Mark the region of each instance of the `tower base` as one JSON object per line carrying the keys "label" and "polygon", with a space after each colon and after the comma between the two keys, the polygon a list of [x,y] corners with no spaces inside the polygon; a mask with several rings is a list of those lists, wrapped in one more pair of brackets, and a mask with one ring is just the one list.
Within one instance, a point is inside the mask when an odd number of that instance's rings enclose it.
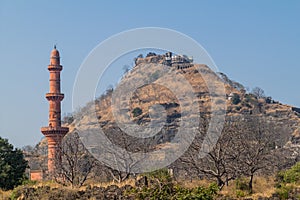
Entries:
{"label": "tower base", "polygon": [[45,136],[47,138],[48,144],[48,173],[50,174],[54,173],[58,163],[56,162],[61,162],[61,160],[60,145],[63,138],[69,131],[69,128],[67,127],[43,127],[42,126],[41,131]]}

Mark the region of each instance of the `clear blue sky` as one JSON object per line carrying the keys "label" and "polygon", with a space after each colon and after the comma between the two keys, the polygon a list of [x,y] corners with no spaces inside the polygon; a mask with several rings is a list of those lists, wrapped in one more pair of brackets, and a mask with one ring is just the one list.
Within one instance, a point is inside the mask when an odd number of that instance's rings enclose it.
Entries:
{"label": "clear blue sky", "polygon": [[144,27],[161,27],[173,29],[184,33],[193,38],[205,48],[215,61],[220,71],[224,72],[231,78],[251,88],[258,86],[264,89],[266,94],[283,103],[300,107],[299,77],[300,71],[300,1],[293,0],[287,1],[266,0],[248,1],[160,1],[156,0],[144,1],[62,1],[55,0],[49,1],[19,1],[1,0],[0,5],[0,89],[1,93],[0,116],[0,136],[6,138],[18,148],[28,144],[35,145],[42,137],[39,127],[47,125],[48,109],[48,103],[44,96],[48,89],[48,75],[49,54],[56,42],[60,51],[64,68],[62,75],[62,89],[66,97],[63,103],[63,113],[72,112],[72,88],[78,68],[91,50],[102,41],[114,34],[133,28]]}

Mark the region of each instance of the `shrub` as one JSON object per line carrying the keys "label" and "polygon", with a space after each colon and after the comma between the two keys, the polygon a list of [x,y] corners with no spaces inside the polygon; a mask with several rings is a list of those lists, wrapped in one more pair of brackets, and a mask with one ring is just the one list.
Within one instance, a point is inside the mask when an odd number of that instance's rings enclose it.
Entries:
{"label": "shrub", "polygon": [[236,105],[240,103],[241,101],[240,96],[238,94],[234,94],[231,100],[234,105]]}
{"label": "shrub", "polygon": [[270,104],[273,103],[272,97],[266,97],[266,103]]}
{"label": "shrub", "polygon": [[286,183],[300,183],[300,162],[299,162],[295,164],[292,168],[288,170],[284,173],[283,182]]}
{"label": "shrub", "polygon": [[171,177],[167,170],[168,169],[162,169],[156,171],[144,174],[149,178],[150,185],[139,188],[134,188],[129,192],[137,199],[151,199],[155,200],[166,199],[185,199],[212,200],[215,195],[216,195],[218,191],[218,187],[216,184],[212,184],[208,187],[204,187],[200,186],[195,188],[190,189],[182,187],[178,185],[174,185]]}
{"label": "shrub", "polygon": [[244,178],[240,178],[236,180],[236,189],[239,190],[244,191],[248,191],[249,189],[248,180]]}
{"label": "shrub", "polygon": [[71,114],[70,113],[66,114],[63,118],[62,123],[64,123],[71,124],[74,120],[74,116]]}
{"label": "shrub", "polygon": [[142,109],[138,107],[134,108],[133,112],[132,110],[133,116],[134,117],[136,117],[142,114]]}
{"label": "shrub", "polygon": [[242,106],[249,108],[252,108],[251,104],[244,101],[242,102]]}
{"label": "shrub", "polygon": [[285,171],[281,171],[277,173],[276,178],[276,193],[279,194],[280,198],[283,199],[288,199],[289,197],[289,193],[294,189],[295,185],[300,183],[300,162],[297,163],[289,169]]}
{"label": "shrub", "polygon": [[202,200],[213,200],[214,196],[217,194],[218,190],[218,186],[216,184],[212,184],[208,187],[204,187],[200,186],[195,188],[190,189],[179,186],[168,185],[164,185],[161,187],[143,187],[142,189],[136,190],[138,189],[132,190],[134,192],[132,193],[135,197],[135,199],[151,199],[155,200],[170,199],[181,199]]}
{"label": "shrub", "polygon": [[23,181],[22,184],[23,185],[27,185],[31,186],[37,184],[37,181],[33,180],[29,180],[27,179]]}
{"label": "shrub", "polygon": [[290,183],[300,183],[300,162],[297,163],[289,169],[285,171],[281,171],[277,173],[276,178],[276,186],[279,187],[280,187],[285,184]]}
{"label": "shrub", "polygon": [[276,189],[276,193],[279,195],[280,199],[288,199],[289,197],[289,193],[293,190],[293,186],[287,186],[285,185],[281,187]]}
{"label": "shrub", "polygon": [[172,179],[169,172],[168,173],[168,169],[164,168],[162,169],[161,169],[151,172],[144,174],[150,179],[156,179],[160,181],[165,183],[168,182],[172,181]]}
{"label": "shrub", "polygon": [[153,82],[157,80],[160,76],[160,71],[155,71],[155,72],[150,74],[150,82]]}
{"label": "shrub", "polygon": [[152,52],[150,52],[145,56],[147,57],[156,56],[156,53]]}
{"label": "shrub", "polygon": [[241,106],[237,106],[236,109],[238,111],[240,111],[242,107]]}
{"label": "shrub", "polygon": [[24,199],[36,200],[43,199],[76,199],[76,198],[78,191],[74,190],[71,190],[67,188],[62,187],[58,188],[52,188],[45,186],[33,187],[35,186],[29,186],[25,185],[27,186],[19,186],[14,189],[11,194],[10,197],[11,200]]}
{"label": "shrub", "polygon": [[246,195],[244,191],[240,190],[236,190],[236,197],[239,198],[247,196]]}
{"label": "shrub", "polygon": [[256,97],[252,94],[245,94],[244,99],[244,101],[248,103],[252,103],[257,101]]}

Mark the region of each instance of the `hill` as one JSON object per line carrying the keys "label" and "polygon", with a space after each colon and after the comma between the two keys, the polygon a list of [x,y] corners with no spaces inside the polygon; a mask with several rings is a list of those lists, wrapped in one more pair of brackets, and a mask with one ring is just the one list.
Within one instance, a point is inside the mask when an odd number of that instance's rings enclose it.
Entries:
{"label": "hill", "polygon": [[[79,126],[83,131],[95,126],[101,128],[109,139],[113,143],[133,152],[143,151],[147,152],[170,146],[172,140],[176,137],[182,121],[189,123],[195,121],[200,122],[195,125],[202,127],[210,121],[212,117],[212,111],[225,110],[225,117],[227,121],[234,120],[239,120],[245,116],[251,115],[266,119],[264,120],[271,123],[278,129],[272,134],[276,134],[273,145],[287,153],[286,157],[290,157],[297,160],[300,144],[300,109],[288,105],[284,105],[274,100],[270,97],[264,96],[263,91],[253,92],[247,92],[242,84],[233,81],[223,73],[215,73],[209,67],[204,64],[195,64],[185,56],[177,56],[177,60],[169,61],[168,58],[172,59],[170,55],[157,55],[154,53],[150,53],[144,58],[140,57],[136,58],[135,65],[132,70],[125,74],[116,88],[108,90],[93,102],[89,102],[86,106],[64,119],[66,125],[70,128],[71,132]],[[128,137],[126,126],[137,125],[143,129],[150,127],[155,129],[156,133],[150,136],[145,136],[141,139],[137,139],[132,132]],[[192,128],[191,125],[186,128]],[[196,109],[191,111],[191,108]],[[94,114],[96,113],[96,120]]]}
{"label": "hill", "polygon": [[[188,61],[179,63],[172,66],[166,62],[166,55],[148,54],[147,58],[137,58],[135,66],[121,80],[116,89],[107,90],[106,94],[100,96],[95,102],[91,102],[85,107],[74,114],[75,120],[69,124],[70,129],[74,128],[76,123],[80,123],[81,127],[88,127],[94,119],[87,113],[96,111],[98,122],[105,131],[117,137],[114,133],[119,125],[133,122],[141,126],[148,126],[152,120],[158,120],[164,113],[166,116],[166,123],[165,127],[167,137],[164,138],[163,134],[158,134],[160,142],[164,143],[174,136],[180,120],[184,120],[183,117],[190,118],[196,117],[191,115],[183,115],[184,112],[191,112],[188,114],[200,114],[200,116],[209,119],[213,111],[226,109],[226,117],[240,117],[246,115],[253,115],[265,118],[282,128],[278,136],[276,146],[281,147],[295,147],[299,144],[300,132],[299,126],[300,124],[300,109],[294,107],[289,105],[284,105],[263,95],[251,93],[246,91],[242,84],[232,81],[223,73],[215,73],[209,67],[204,64],[195,64]],[[192,112],[188,109],[196,104],[198,110]],[[160,105],[160,108],[154,106]],[[189,95],[193,97],[185,97]],[[128,97],[129,94],[133,96]]]}
{"label": "hill", "polygon": [[[300,109],[289,105],[285,105],[264,95],[263,89],[255,88],[252,92],[246,91],[243,85],[232,80],[223,73],[215,73],[207,65],[194,63],[191,59],[186,56],[169,57],[170,55],[157,55],[151,52],[144,58],[140,57],[136,58],[134,67],[122,77],[116,88],[108,90],[95,100],[71,115],[64,118],[65,126],[70,127],[70,133],[79,133],[84,143],[88,140],[86,147],[92,152],[96,152],[99,160],[107,166],[102,165],[92,172],[90,176],[94,179],[101,174],[101,180],[113,180],[122,181],[145,169],[151,169],[155,166],[161,167],[161,162],[165,164],[175,178],[179,180],[198,179],[209,179],[216,180],[220,190],[232,180],[239,180],[246,177],[249,182],[247,188],[252,191],[253,175],[269,176],[288,168],[300,160]],[[35,156],[29,156],[31,166],[45,166],[45,156]],[[84,137],[92,131],[101,129],[106,137]],[[35,147],[35,152],[45,152],[45,141]],[[199,152],[206,150],[205,157],[199,157]],[[116,146],[124,150],[117,152],[113,151]],[[187,145],[182,148],[181,143]],[[217,136],[216,140],[211,136]],[[149,156],[145,156],[148,152]]]}

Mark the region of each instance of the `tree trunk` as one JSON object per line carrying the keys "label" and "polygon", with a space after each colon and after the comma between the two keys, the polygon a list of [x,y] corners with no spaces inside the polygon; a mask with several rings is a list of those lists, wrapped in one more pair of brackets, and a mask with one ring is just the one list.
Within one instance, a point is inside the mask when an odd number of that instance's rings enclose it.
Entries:
{"label": "tree trunk", "polygon": [[254,175],[252,173],[250,176],[249,186],[248,184],[250,194],[254,193],[253,192],[253,179]]}
{"label": "tree trunk", "polygon": [[217,183],[220,190],[222,190],[223,187],[225,183],[224,182],[221,178],[218,177],[217,179]]}
{"label": "tree trunk", "polygon": [[229,181],[228,175],[227,174],[225,183],[228,188],[229,183],[228,185]]}

